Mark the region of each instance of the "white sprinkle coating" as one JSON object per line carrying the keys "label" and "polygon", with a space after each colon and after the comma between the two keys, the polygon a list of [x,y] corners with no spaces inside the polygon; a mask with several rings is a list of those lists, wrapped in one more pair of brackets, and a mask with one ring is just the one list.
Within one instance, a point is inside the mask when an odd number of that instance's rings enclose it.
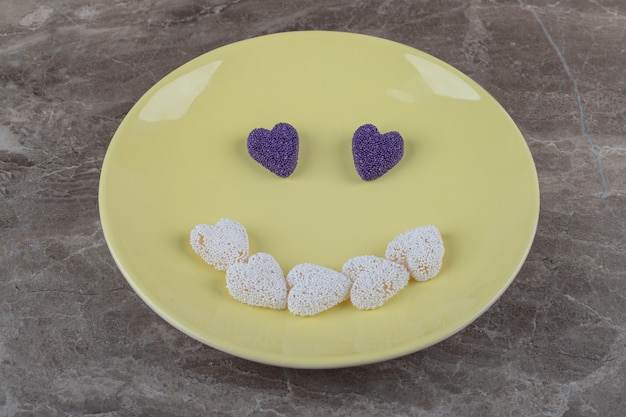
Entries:
{"label": "white sprinkle coating", "polygon": [[249,257],[249,244],[247,232],[243,225],[231,219],[222,218],[215,225],[199,224],[190,231],[190,242],[193,249],[204,261],[220,271],[226,271],[226,287],[233,298],[246,304],[274,309],[288,308],[291,313],[298,316],[312,316],[329,309],[349,298],[354,306],[363,310],[375,309],[381,306],[406,286],[411,276],[417,281],[426,281],[436,276],[441,269],[445,250],[439,229],[432,225],[419,227],[396,236],[388,245],[384,258],[373,256],[360,256],[350,259],[343,265],[341,273],[326,267],[312,264],[300,264],[293,268],[286,277],[277,261],[268,253],[258,253]]}
{"label": "white sprinkle coating", "polygon": [[249,244],[247,232],[243,225],[231,219],[222,218],[215,225],[201,224],[194,227],[190,233],[190,242],[193,249],[205,262],[211,265],[216,269],[221,271],[225,271],[233,264],[246,261],[249,253]]}
{"label": "white sprinkle coating", "polygon": [[342,268],[342,273],[353,281],[350,293],[350,299],[353,305],[362,310],[368,310],[377,308],[381,306],[406,286],[409,280],[409,273],[403,265],[390,261],[386,259],[367,255],[369,256],[358,256],[347,261]]}
{"label": "white sprinkle coating", "polygon": [[231,295],[238,301],[254,306],[265,307],[273,309],[284,309],[287,305],[287,283],[282,270],[278,263],[270,254],[264,253],[256,253],[248,258],[247,263],[236,263],[230,266],[226,272],[226,287]]}
{"label": "white sprinkle coating", "polygon": [[312,264],[298,264],[287,275],[286,280],[290,288],[287,305],[290,312],[298,316],[310,316],[315,315],[331,308],[340,303],[348,298],[352,283],[350,279],[341,273],[329,268]]}
{"label": "white sprinkle coating", "polygon": [[412,277],[418,281],[426,281],[436,276],[440,271],[445,251],[440,233],[436,226],[431,225],[415,228],[399,235],[390,242],[385,253],[386,258],[391,261],[399,263],[405,266],[409,271]]}

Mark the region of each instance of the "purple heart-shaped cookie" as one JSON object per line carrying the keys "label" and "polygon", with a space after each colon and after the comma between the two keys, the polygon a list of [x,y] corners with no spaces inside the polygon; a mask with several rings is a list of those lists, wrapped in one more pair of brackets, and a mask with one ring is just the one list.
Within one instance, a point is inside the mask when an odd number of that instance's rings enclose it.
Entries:
{"label": "purple heart-shaped cookie", "polygon": [[295,128],[287,123],[278,123],[273,127],[271,131],[263,128],[257,128],[251,131],[247,141],[248,151],[251,157],[273,173],[281,177],[287,177],[292,174],[296,167],[298,158],[299,144],[299,139],[298,134]]}
{"label": "purple heart-shaped cookie", "polygon": [[363,180],[368,181],[373,180],[380,177],[396,165],[402,159],[404,151],[404,141],[401,135],[395,131],[391,131],[384,134],[379,133],[378,129],[373,124],[365,124],[357,129],[354,134],[352,144],[352,149],[355,167],[359,175]]}

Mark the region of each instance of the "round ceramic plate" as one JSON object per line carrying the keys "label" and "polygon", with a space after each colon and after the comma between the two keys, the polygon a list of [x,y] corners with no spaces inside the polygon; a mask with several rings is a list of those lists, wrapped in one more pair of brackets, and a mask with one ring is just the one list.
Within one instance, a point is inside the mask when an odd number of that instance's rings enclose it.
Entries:
{"label": "round ceramic plate", "polygon": [[[356,34],[314,31],[273,34],[239,42],[206,53],[172,72],[150,89],[128,113],[112,140],[103,164],[99,193],[101,219],[107,245],[130,285],[152,309],[172,325],[201,342],[237,356],[264,363],[299,368],[328,368],[370,363],[409,354],[443,340],[472,322],[502,294],[523,264],[535,235],[539,208],[538,181],[531,154],[519,130],[501,106],[476,83],[452,67],[416,49],[387,40]],[[421,225],[437,225],[447,249],[439,276],[425,283],[413,282],[378,310],[362,311],[345,302],[314,317],[301,318],[287,312],[248,306],[232,299],[225,287],[225,274],[204,263],[190,248],[189,231],[199,223],[213,224],[223,217],[243,223],[250,237],[250,253],[267,252],[275,257],[285,273],[298,263],[313,263],[339,270],[346,260],[361,255],[383,256],[388,243],[399,234]],[[368,122],[377,125],[381,132],[399,131],[405,139],[405,156],[392,170],[374,181],[361,181],[352,161],[351,140],[355,129]],[[299,163],[292,176],[280,179],[248,156],[246,142],[250,130],[259,127],[270,128],[279,121],[291,123],[300,134]]]}

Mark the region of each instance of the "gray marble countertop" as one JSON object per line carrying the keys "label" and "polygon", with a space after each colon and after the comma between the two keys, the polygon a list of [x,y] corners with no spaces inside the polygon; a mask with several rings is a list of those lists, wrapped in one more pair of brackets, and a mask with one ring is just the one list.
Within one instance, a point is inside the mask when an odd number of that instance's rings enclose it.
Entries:
{"label": "gray marble countertop", "polygon": [[[423,1],[380,0],[350,1],[226,0],[3,0],[0,9],[0,416],[351,416],[625,416],[626,406],[626,3],[621,0],[471,0]],[[165,323],[133,292],[117,268],[104,241],[98,214],[98,183],[103,158],[112,135],[134,102],[161,77],[194,57],[228,43],[268,33],[312,29],[345,31],[373,35],[404,43],[442,59],[475,79],[501,103],[520,127],[535,159],[541,190],[541,211],[536,239],[522,271],[497,303],[467,328],[439,344],[401,358],[367,366],[329,370],[296,370],[257,364],[202,345]]]}

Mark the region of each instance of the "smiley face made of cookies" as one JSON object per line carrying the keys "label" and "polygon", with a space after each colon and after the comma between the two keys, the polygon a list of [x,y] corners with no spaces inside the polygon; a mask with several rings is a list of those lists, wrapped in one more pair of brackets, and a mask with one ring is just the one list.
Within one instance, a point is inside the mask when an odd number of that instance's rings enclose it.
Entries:
{"label": "smiley face made of cookies", "polygon": [[[440,271],[445,250],[439,230],[433,225],[417,227],[397,236],[388,244],[384,257],[369,255],[353,257],[344,263],[340,272],[327,267],[310,263],[302,263],[295,266],[285,275],[280,265],[270,253],[260,252],[250,255],[248,234],[244,226],[236,221],[228,218],[222,218],[215,225],[201,224],[194,227],[189,235],[192,249],[208,264],[218,270],[226,272],[226,287],[231,296],[241,302],[252,306],[276,309],[287,309],[293,314],[299,316],[313,316],[331,308],[348,299],[357,309],[368,310],[379,308],[409,284],[410,277],[417,281],[424,281],[434,278]],[[352,152],[355,168],[362,180],[371,181],[380,178],[399,163],[404,154],[404,142],[401,135],[394,131],[381,134],[373,124],[365,124],[356,130],[352,139]],[[296,128],[285,122],[274,125],[273,129],[256,128],[248,135],[247,146],[250,157],[277,176],[284,178],[289,177],[296,169],[299,151],[299,138]]]}

